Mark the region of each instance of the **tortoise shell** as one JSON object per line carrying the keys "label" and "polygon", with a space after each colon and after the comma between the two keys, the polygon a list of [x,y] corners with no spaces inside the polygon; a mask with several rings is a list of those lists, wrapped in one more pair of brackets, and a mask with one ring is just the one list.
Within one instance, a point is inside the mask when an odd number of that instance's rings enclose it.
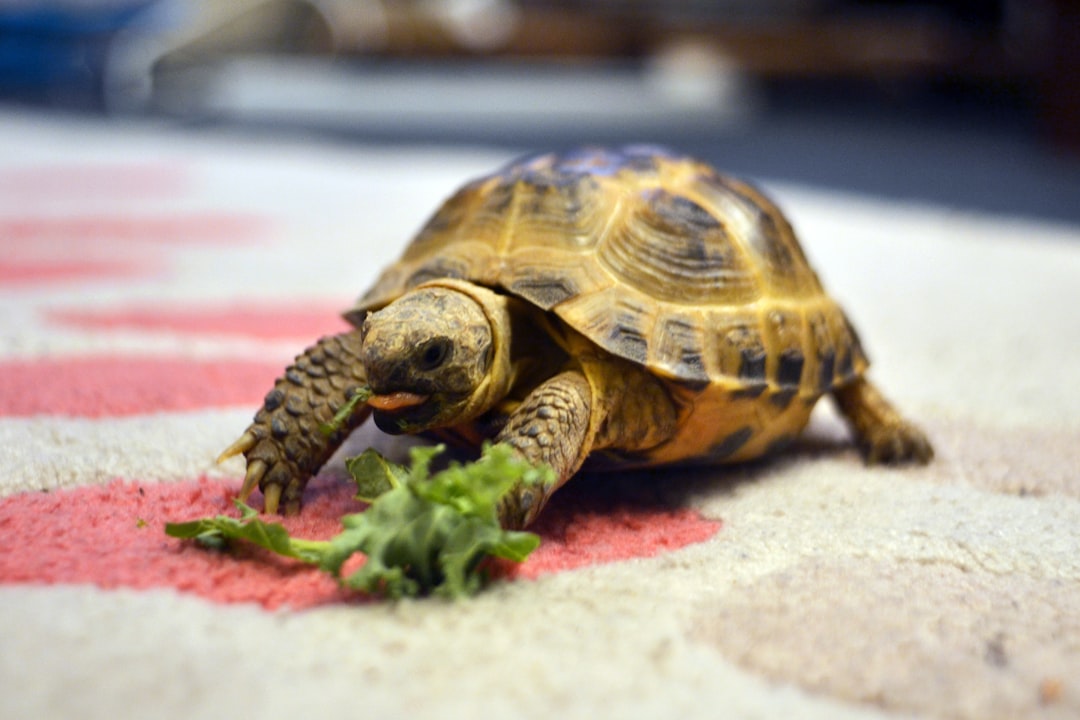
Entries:
{"label": "tortoise shell", "polygon": [[[709,454],[749,457],[800,430],[815,400],[864,372],[868,364],[856,335],[840,307],[826,295],[782,212],[759,191],[696,160],[653,147],[629,147],[617,150],[588,149],[529,157],[464,186],[438,209],[403,254],[345,316],[354,324],[419,284],[438,278],[463,279],[517,296],[546,311],[609,353],[642,366],[671,384],[687,404],[724,406],[723,415],[745,415],[744,420],[723,420],[732,432],[710,441]],[[762,410],[783,414],[797,397],[803,410],[793,411],[777,432],[757,433],[767,421]],[[671,459],[697,454],[702,447],[669,448]],[[720,413],[699,413],[696,424],[719,422]],[[739,399],[752,400],[742,411],[730,406]]]}

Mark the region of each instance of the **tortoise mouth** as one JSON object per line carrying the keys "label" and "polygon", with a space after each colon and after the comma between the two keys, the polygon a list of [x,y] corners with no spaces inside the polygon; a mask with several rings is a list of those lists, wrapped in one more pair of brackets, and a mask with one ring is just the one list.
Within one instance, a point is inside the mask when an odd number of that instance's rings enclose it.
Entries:
{"label": "tortoise mouth", "polygon": [[391,435],[418,433],[444,423],[440,416],[450,406],[454,405],[456,398],[442,393],[423,394],[418,392],[402,390],[393,391],[377,392],[368,399],[368,403],[372,409],[374,422],[381,431]]}
{"label": "tortoise mouth", "polygon": [[373,410],[373,416],[376,426],[385,433],[395,435],[411,432],[414,428],[430,421],[435,414],[433,406],[424,407],[430,396],[404,391],[396,391],[371,396],[367,401]]}
{"label": "tortoise mouth", "polygon": [[376,410],[391,413],[421,405],[428,400],[431,396],[405,391],[398,391],[382,394],[374,394],[367,401],[370,406]]}

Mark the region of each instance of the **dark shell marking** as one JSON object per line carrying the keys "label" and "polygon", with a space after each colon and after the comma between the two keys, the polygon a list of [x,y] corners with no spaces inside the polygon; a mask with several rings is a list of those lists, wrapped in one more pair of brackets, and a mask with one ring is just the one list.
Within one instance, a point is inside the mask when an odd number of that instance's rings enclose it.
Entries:
{"label": "dark shell marking", "polygon": [[715,461],[725,460],[740,450],[751,438],[754,434],[754,429],[748,426],[740,428],[723,439],[719,442],[711,446],[707,454],[708,458]]}

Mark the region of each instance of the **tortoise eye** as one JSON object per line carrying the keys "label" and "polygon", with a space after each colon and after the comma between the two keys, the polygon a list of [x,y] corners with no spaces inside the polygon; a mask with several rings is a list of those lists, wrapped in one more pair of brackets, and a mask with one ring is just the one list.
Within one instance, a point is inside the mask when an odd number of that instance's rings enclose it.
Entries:
{"label": "tortoise eye", "polygon": [[423,345],[418,355],[418,365],[421,370],[428,371],[433,370],[442,365],[448,358],[451,353],[452,346],[449,338],[436,338]]}

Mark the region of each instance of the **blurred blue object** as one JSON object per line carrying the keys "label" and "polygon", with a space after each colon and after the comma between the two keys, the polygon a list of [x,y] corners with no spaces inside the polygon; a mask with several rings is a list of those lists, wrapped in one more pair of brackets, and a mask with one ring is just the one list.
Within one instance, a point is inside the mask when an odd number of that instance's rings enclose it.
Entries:
{"label": "blurred blue object", "polygon": [[101,84],[110,40],[133,21],[138,14],[151,4],[151,0],[107,0],[103,2],[0,2],[0,98],[45,101],[55,104],[96,105],[101,102]]}

